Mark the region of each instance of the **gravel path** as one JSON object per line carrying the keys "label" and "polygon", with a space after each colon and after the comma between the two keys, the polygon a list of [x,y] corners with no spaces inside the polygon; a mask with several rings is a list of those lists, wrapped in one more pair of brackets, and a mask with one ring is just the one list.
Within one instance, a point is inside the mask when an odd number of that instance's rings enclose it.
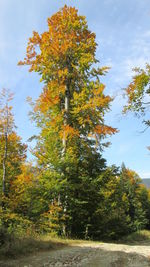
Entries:
{"label": "gravel path", "polygon": [[4,262],[0,261],[0,267],[62,267],[107,267],[150,267],[150,246],[134,246],[115,244],[101,243],[103,244],[91,242],[93,243],[87,243],[75,244],[69,247],[66,247],[58,250],[46,252],[41,252],[25,258],[21,258],[17,260],[6,261]]}

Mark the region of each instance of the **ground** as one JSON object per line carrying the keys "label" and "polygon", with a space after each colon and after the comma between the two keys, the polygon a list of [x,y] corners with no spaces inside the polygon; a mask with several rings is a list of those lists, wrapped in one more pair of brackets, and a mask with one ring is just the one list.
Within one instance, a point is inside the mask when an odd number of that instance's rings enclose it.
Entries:
{"label": "ground", "polygon": [[0,261],[0,266],[3,267],[62,267],[66,266],[67,267],[146,267],[150,266],[150,244],[146,243],[139,245],[130,245],[107,243],[89,242],[85,242],[75,243],[75,241],[72,245],[68,246],[55,250],[40,252],[35,253],[27,257],[22,257],[18,259],[14,260],[6,260]]}

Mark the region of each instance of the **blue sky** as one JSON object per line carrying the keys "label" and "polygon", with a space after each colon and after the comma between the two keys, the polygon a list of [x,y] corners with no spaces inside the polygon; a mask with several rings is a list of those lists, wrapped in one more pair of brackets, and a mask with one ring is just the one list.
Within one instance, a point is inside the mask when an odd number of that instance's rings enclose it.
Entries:
{"label": "blue sky", "polygon": [[24,142],[37,131],[34,125],[29,120],[28,115],[29,107],[26,101],[26,97],[30,96],[36,99],[41,92],[42,86],[39,82],[39,75],[32,73],[28,73],[28,67],[18,67],[17,62],[24,58],[27,42],[33,31],[44,32],[47,28],[47,18],[57,11],[61,7],[65,4],[74,6],[78,8],[81,15],[85,15],[90,29],[96,33],[98,46],[97,53],[97,57],[100,61],[101,65],[108,65],[112,67],[104,81],[106,85],[106,92],[116,97],[111,109],[113,110],[106,116],[106,122],[119,129],[119,133],[111,138],[112,145],[104,152],[104,156],[107,160],[109,164],[114,164],[119,165],[123,162],[130,168],[139,173],[141,177],[150,177],[150,152],[146,149],[150,142],[150,129],[142,134],[140,132],[143,128],[141,121],[132,115],[124,117],[120,114],[124,101],[121,96],[122,93],[121,88],[125,87],[131,79],[132,74],[131,69],[135,66],[144,67],[145,62],[150,62],[150,0],[108,0],[70,0],[66,1],[60,0],[0,0],[0,88],[9,88],[15,93],[14,106],[15,121],[18,128],[18,132],[22,137]]}

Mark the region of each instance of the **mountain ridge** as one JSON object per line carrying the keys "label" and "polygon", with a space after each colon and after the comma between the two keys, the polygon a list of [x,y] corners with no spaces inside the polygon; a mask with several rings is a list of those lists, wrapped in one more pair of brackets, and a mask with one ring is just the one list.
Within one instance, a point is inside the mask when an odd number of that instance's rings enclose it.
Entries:
{"label": "mountain ridge", "polygon": [[142,183],[148,188],[150,188],[150,178],[142,178],[141,181],[142,179],[141,183]]}

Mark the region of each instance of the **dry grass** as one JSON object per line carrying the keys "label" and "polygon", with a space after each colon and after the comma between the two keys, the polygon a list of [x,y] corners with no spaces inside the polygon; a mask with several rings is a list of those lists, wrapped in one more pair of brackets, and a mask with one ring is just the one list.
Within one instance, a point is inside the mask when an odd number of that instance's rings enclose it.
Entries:
{"label": "dry grass", "polygon": [[0,247],[0,259],[11,258],[15,258],[33,253],[40,251],[46,251],[56,249],[54,250],[61,248],[65,246],[69,246],[73,245],[86,243],[89,244],[93,242],[91,241],[72,239],[66,239],[62,238],[54,237],[50,235],[41,235],[43,236],[25,237],[15,237],[13,236],[8,239],[3,246]]}
{"label": "dry grass", "polygon": [[69,245],[67,244],[69,243],[65,240],[56,238],[53,238],[49,236],[26,237],[14,237],[14,236],[12,237],[3,244],[0,249],[0,257],[1,259],[6,257],[13,258],[11,257],[16,258],[19,256],[24,255],[28,255],[28,254],[40,251],[44,251],[48,250],[57,249],[61,247]]}

